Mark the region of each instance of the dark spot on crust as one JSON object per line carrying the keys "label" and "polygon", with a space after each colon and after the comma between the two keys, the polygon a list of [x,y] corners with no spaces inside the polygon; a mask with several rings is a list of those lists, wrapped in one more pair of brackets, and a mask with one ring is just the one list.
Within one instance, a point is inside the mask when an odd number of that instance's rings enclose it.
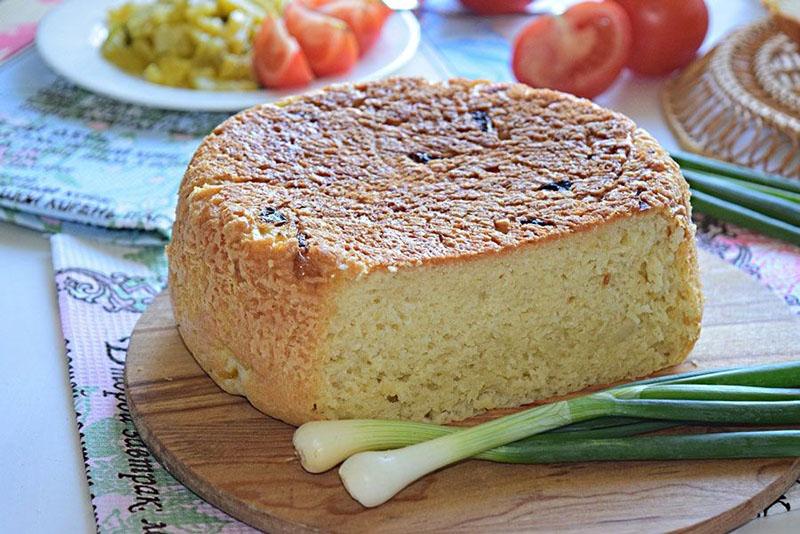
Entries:
{"label": "dark spot on crust", "polygon": [[307,252],[308,248],[308,236],[304,233],[299,231],[295,234],[298,242],[298,246],[303,252]]}
{"label": "dark spot on crust", "polygon": [[417,163],[426,164],[431,161],[432,158],[431,155],[426,152],[415,152],[408,154],[409,158]]}
{"label": "dark spot on crust", "polygon": [[640,199],[638,205],[639,211],[646,211],[650,209],[650,205],[645,201]]}
{"label": "dark spot on crust", "polygon": [[303,278],[307,276],[314,275],[309,269],[310,266],[313,272],[313,265],[309,263],[308,254],[308,236],[303,232],[298,230],[296,233],[296,237],[298,244],[298,249],[294,259],[294,273],[297,278]]}
{"label": "dark spot on crust", "polygon": [[540,226],[552,226],[555,224],[549,221],[545,221],[532,217],[527,218],[520,219],[520,224],[530,224]]}
{"label": "dark spot on crust", "polygon": [[407,212],[408,208],[404,203],[393,200],[387,201],[387,207],[397,213]]}
{"label": "dark spot on crust", "polygon": [[477,122],[481,131],[485,132],[489,132],[493,130],[493,126],[491,118],[485,111],[480,110],[476,111],[473,111],[472,114],[473,119]]}
{"label": "dark spot on crust", "polygon": [[265,223],[271,224],[275,226],[281,226],[287,223],[288,219],[278,209],[271,207],[264,207],[259,214],[259,218]]}
{"label": "dark spot on crust", "polygon": [[539,187],[539,190],[557,191],[560,190],[569,190],[572,186],[572,182],[569,180],[560,180],[545,184]]}

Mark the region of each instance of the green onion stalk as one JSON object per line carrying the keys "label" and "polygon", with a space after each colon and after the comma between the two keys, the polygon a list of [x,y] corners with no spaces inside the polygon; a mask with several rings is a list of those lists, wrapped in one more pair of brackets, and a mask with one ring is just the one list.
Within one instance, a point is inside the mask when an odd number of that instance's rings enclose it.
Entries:
{"label": "green onion stalk", "polygon": [[368,508],[384,503],[409,484],[429,473],[451,464],[499,446],[572,423],[611,414],[609,399],[596,394],[540,406],[416,444],[388,451],[370,451],[357,453],[346,460],[339,469],[339,474],[345,487],[352,497]]}
{"label": "green onion stalk", "polygon": [[[315,421],[304,424],[295,434],[293,441],[304,469],[315,474],[331,469],[353,455],[359,452],[400,448],[457,432],[462,428],[409,421],[356,419],[337,421]],[[529,451],[527,455],[530,459],[539,445],[559,445],[568,442],[626,437],[671,428],[687,422],[641,420],[636,418],[620,418],[604,417],[585,422],[598,424],[594,425],[572,424],[475,455],[476,459],[507,463],[511,449],[518,456],[521,450]]]}
{"label": "green onion stalk", "polygon": [[[762,404],[744,404],[755,401],[800,401],[800,389],[713,385],[657,385],[635,386],[616,390],[613,395],[617,403],[614,409],[625,417],[604,417],[584,422],[588,424],[573,423],[528,440],[527,448],[543,443],[622,437],[660,430],[692,422],[688,418],[670,416],[668,421],[649,421],[629,414],[643,414],[653,410],[653,403],[618,402],[625,399],[695,400],[742,401],[743,404],[695,404],[687,416],[700,413],[692,419],[707,422],[705,418],[717,418],[727,423],[740,416],[730,416],[731,409],[739,411],[747,407],[766,413],[769,422],[778,419],[772,412],[784,410],[785,404],[769,404],[769,411],[764,412]],[[342,421],[318,421],[305,424],[295,433],[294,442],[303,466],[307,471],[317,473],[327,471],[357,452],[399,448],[457,432],[461,428],[409,421],[377,420],[346,420]],[[486,451],[475,458],[495,461],[505,461],[505,455]],[[684,410],[685,405],[660,402],[654,406],[660,411],[673,405]],[[759,423],[757,416],[746,422]],[[704,412],[696,412],[703,407]]]}
{"label": "green onion stalk", "polygon": [[532,442],[524,440],[483,453],[485,459],[506,463],[545,463],[636,460],[684,460],[738,458],[776,458],[800,456],[800,430],[762,430],[714,433],[678,434],[612,438],[582,439],[567,443],[553,438],[552,434],[536,436],[528,439],[549,437],[551,439]]}
{"label": "green onion stalk", "polygon": [[692,190],[691,195],[691,205],[698,212],[703,213],[724,221],[757,231],[767,236],[783,240],[796,245],[800,245],[800,227],[775,218],[755,210],[742,206],[730,201],[721,199],[702,191]]}
{"label": "green onion stalk", "polygon": [[695,191],[701,191],[719,198],[756,211],[773,218],[795,226],[800,225],[800,206],[797,202],[737,183],[732,180],[685,169],[683,174],[687,181]]}
{"label": "green onion stalk", "polygon": [[800,246],[800,181],[767,173],[690,153],[676,152],[671,156],[681,167],[682,172],[692,190],[692,206],[697,211]]}
{"label": "green onion stalk", "polygon": [[777,175],[765,173],[749,168],[690,153],[677,151],[670,154],[673,159],[679,164],[682,169],[689,169],[715,175],[770,187],[781,190],[800,194],[800,181]]}
{"label": "green onion stalk", "polygon": [[771,196],[781,198],[795,203],[796,204],[800,204],[800,193],[795,193],[790,191],[786,191],[766,185],[746,182],[731,178],[726,179],[731,183],[757,191],[771,195]]}

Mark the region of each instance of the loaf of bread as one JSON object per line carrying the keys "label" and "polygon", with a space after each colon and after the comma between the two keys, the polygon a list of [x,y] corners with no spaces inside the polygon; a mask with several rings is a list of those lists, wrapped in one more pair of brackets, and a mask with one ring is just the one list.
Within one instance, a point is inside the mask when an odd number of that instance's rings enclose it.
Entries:
{"label": "loaf of bread", "polygon": [[328,418],[396,418],[440,422],[462,419],[491,408],[508,407],[597,385],[645,375],[685,360],[699,334],[702,307],[688,189],[676,165],[653,139],[624,116],[566,94],[514,84],[453,80],[441,83],[399,77],[382,81],[338,86],[271,105],[257,106],[229,118],[206,138],[193,157],[180,188],[173,241],[169,247],[169,288],[180,333],[199,364],[226,391],[244,396],[265,413],[293,424]]}

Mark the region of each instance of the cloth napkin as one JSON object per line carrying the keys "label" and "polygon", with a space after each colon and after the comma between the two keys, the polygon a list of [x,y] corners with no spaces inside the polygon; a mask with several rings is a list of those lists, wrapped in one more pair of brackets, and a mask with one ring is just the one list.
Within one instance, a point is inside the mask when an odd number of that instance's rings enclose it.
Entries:
{"label": "cloth napkin", "polygon": [[224,113],[192,113],[157,110],[123,103],[85,91],[57,76],[45,66],[34,49],[29,48],[0,65],[0,219],[51,233],[60,231],[128,244],[164,244],[169,240],[178,185],[188,162],[203,136],[229,115]]}

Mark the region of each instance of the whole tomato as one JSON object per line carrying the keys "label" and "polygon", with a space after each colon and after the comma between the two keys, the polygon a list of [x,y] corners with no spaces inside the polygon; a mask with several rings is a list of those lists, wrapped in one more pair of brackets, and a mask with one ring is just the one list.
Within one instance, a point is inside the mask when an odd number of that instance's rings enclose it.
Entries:
{"label": "whole tomato", "polygon": [[632,51],[627,64],[630,69],[639,74],[653,76],[666,74],[691,62],[702,43],[707,32],[709,20],[707,6],[703,0],[615,0],[626,11],[630,19],[633,35]]}

